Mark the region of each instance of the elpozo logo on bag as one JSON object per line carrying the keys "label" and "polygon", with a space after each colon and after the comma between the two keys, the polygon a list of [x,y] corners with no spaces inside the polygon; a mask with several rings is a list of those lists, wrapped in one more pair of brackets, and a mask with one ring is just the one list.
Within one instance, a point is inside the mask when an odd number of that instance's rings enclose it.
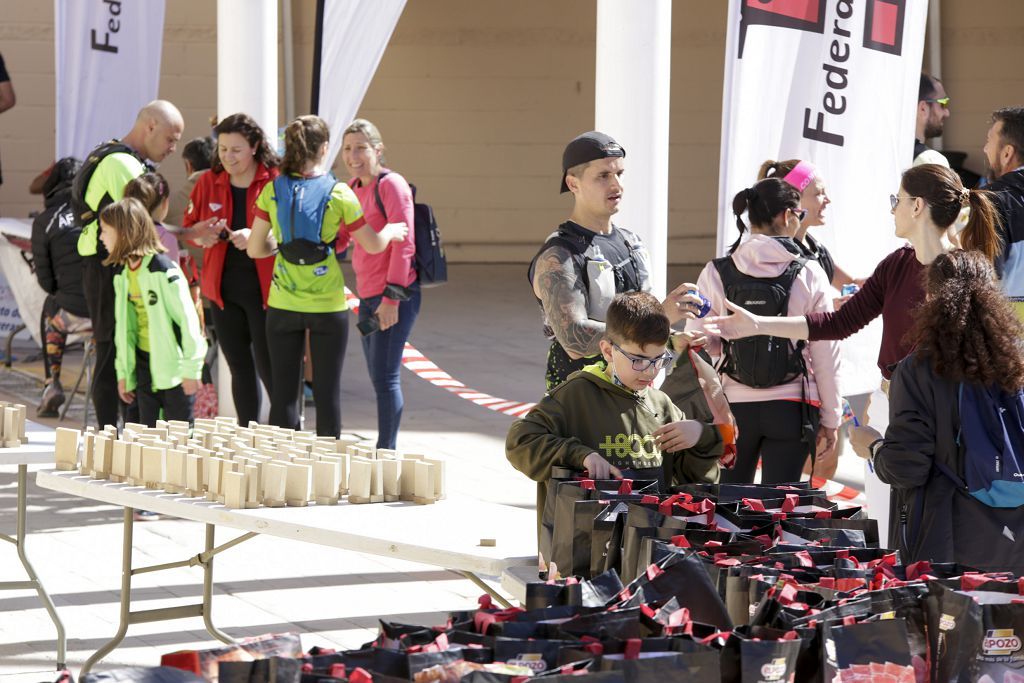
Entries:
{"label": "elpozo logo on bag", "polygon": [[541,654],[537,653],[521,653],[506,661],[506,664],[525,667],[536,672],[541,672],[547,669],[546,663],[544,661]]}
{"label": "elpozo logo on bag", "polygon": [[982,654],[988,656],[1009,656],[1021,650],[1022,645],[1021,638],[1016,635],[1012,629],[988,629],[982,643]]}
{"label": "elpozo logo on bag", "polygon": [[[835,119],[842,116],[847,109],[845,92],[850,80],[849,68],[843,65],[850,59],[851,41],[858,27],[852,25],[854,9],[861,4],[852,0],[736,0],[741,3],[738,58],[742,59],[748,30],[754,26],[764,26],[819,34],[830,39],[825,59],[821,67],[825,74],[826,89],[821,101],[814,109],[807,107],[804,111],[803,138],[842,147],[844,143],[844,135],[832,131],[837,130]],[[907,0],[866,0],[864,22],[861,28],[861,44],[864,48],[899,56],[902,52]],[[834,8],[834,14],[829,16],[829,8]]]}
{"label": "elpozo logo on bag", "polygon": [[775,658],[770,662],[763,665],[760,670],[761,677],[765,681],[780,681],[785,675],[787,667],[785,658]]}
{"label": "elpozo logo on bag", "polygon": [[951,615],[945,614],[940,615],[939,628],[942,631],[949,631],[954,629],[956,625],[955,618]]}

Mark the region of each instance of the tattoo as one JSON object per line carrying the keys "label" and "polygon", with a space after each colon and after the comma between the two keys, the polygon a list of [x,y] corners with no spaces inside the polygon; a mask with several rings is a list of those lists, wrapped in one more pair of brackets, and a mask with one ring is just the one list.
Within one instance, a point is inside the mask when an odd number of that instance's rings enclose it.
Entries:
{"label": "tattoo", "polygon": [[583,280],[573,266],[571,255],[568,250],[560,246],[551,246],[538,258],[535,275],[536,288],[540,296],[546,320],[558,341],[566,351],[579,357],[595,355],[600,351],[598,343],[604,333],[605,324],[588,318],[586,293]]}

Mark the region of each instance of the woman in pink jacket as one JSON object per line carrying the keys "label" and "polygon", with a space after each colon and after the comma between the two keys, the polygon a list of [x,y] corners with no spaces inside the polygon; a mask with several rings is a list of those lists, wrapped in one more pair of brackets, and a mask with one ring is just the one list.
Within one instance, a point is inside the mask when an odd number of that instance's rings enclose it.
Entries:
{"label": "woman in pink jacket", "polygon": [[360,299],[359,322],[364,352],[377,399],[378,422],[377,448],[395,449],[404,403],[401,384],[402,353],[420,309],[421,294],[415,268],[414,200],[411,188],[403,177],[383,166],[384,147],[378,129],[369,121],[357,118],[343,131],[342,158],[351,177],[349,184],[360,201],[366,222],[378,233],[387,223],[404,223],[410,227],[405,241],[392,242],[382,253],[371,254],[355,243],[352,262],[356,277],[357,292]]}
{"label": "woman in pink jacket", "polygon": [[[738,426],[737,461],[733,470],[722,470],[722,482],[752,482],[759,458],[762,463],[762,483],[798,482],[808,454],[827,459],[834,457],[836,434],[841,419],[841,399],[838,387],[839,348],[836,341],[804,343],[764,335],[727,343],[716,337],[709,337],[709,353],[723,357],[719,369]],[[779,178],[768,178],[737,194],[732,203],[740,236],[726,257],[709,262],[700,276],[697,287],[710,299],[712,314],[727,313],[726,298],[771,315],[798,315],[832,310],[828,279],[818,262],[806,259],[794,239],[805,213],[800,207],[800,192]],[[743,213],[748,215],[750,235],[744,241]],[[699,330],[701,321],[692,321],[687,327]]]}

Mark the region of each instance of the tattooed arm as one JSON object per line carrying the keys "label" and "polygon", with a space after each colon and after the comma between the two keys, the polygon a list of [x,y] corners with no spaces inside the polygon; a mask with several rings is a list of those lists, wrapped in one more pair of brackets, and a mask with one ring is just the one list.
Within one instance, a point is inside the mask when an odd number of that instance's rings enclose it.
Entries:
{"label": "tattooed arm", "polygon": [[533,283],[535,293],[542,303],[547,323],[553,331],[556,338],[572,359],[599,354],[599,342],[604,333],[605,324],[588,318],[584,281],[574,267],[570,252],[562,246],[554,245],[544,251],[537,260]]}

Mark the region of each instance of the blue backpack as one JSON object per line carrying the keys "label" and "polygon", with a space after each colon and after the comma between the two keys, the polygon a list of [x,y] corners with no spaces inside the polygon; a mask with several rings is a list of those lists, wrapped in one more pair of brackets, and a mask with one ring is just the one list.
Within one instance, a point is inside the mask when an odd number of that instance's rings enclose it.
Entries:
{"label": "blue backpack", "polygon": [[338,181],[331,172],[314,178],[299,178],[287,175],[280,175],[274,181],[274,191],[281,238],[278,245],[280,254],[287,262],[299,265],[309,265],[318,263],[333,255],[333,245],[323,241],[321,234],[323,218],[334,187]]}
{"label": "blue backpack", "polygon": [[964,475],[962,479],[945,465],[939,464],[939,469],[960,487],[981,502],[993,508],[1014,508],[1024,505],[1024,406],[1024,390],[1010,394],[998,388],[961,383],[958,392],[960,423],[957,441],[964,453]]}

